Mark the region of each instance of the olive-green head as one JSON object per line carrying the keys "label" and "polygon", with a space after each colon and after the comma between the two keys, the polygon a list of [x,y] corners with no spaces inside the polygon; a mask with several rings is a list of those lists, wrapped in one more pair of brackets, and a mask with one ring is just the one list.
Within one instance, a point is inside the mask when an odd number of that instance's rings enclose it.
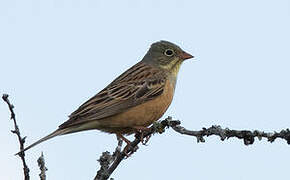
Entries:
{"label": "olive-green head", "polygon": [[162,40],[157,42],[153,43],[148,51],[144,57],[142,61],[147,62],[147,63],[156,65],[160,68],[166,70],[167,70],[175,74],[177,74],[180,67],[180,66],[184,60],[189,59],[194,57],[188,53],[184,51],[178,46],[170,42]]}

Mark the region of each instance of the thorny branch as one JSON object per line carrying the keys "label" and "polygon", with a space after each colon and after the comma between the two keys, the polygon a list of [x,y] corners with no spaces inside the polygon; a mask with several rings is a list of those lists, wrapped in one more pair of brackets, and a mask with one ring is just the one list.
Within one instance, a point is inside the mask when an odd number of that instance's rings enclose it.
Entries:
{"label": "thorny branch", "polygon": [[[268,141],[272,143],[278,138],[285,139],[289,145],[290,143],[290,130],[288,129],[279,131],[281,132],[268,133],[261,131],[256,130],[252,131],[246,130],[231,130],[227,128],[224,129],[217,125],[214,125],[208,128],[202,128],[202,130],[196,131],[189,130],[181,126],[179,120],[173,120],[170,116],[164,120],[155,123],[150,127],[150,131],[143,135],[145,136],[149,136],[156,133],[161,133],[165,132],[165,129],[170,127],[175,131],[181,134],[197,137],[197,142],[205,142],[204,136],[205,137],[214,135],[219,136],[222,141],[226,139],[232,138],[234,137],[239,139],[243,139],[245,145],[249,145],[253,144],[256,136],[260,140],[263,138],[267,138]],[[127,152],[120,151],[120,146],[118,145],[115,152],[111,155],[107,151],[102,154],[99,160],[101,167],[96,176],[94,180],[104,180],[109,178],[110,176],[120,163],[126,157],[126,153],[130,154],[134,153],[137,149],[137,145],[141,142],[140,137],[136,136],[134,141],[131,142],[130,147]],[[116,153],[118,148],[118,153]]]}
{"label": "thorny branch", "polygon": [[[20,131],[16,121],[16,117],[13,108],[14,110],[14,107],[10,102],[8,98],[10,96],[7,94],[3,94],[2,98],[7,104],[10,111],[11,115],[10,119],[12,119],[14,123],[14,130],[11,130],[11,132],[17,135],[20,146],[20,151],[21,151],[24,149],[24,145],[26,137],[21,137]],[[25,180],[29,180],[30,178],[29,173],[29,169],[26,163],[25,157],[25,153],[23,152],[20,152],[19,155],[21,159],[23,164],[24,178]]]}

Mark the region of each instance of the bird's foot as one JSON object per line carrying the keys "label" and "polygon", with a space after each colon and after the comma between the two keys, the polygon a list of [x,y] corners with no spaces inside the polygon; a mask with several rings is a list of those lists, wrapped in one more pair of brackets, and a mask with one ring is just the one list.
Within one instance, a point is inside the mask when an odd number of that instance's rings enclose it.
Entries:
{"label": "bird's foot", "polygon": [[133,147],[131,144],[131,141],[130,141],[121,134],[117,134],[117,138],[119,138],[123,140],[127,145],[125,147],[122,152],[125,154],[126,158],[130,157],[133,153],[137,151],[138,147],[138,146]]}
{"label": "bird's foot", "polygon": [[129,158],[133,153],[137,151],[139,147],[138,146],[132,147],[131,144],[127,144],[124,149],[123,152],[125,154],[126,158]]}

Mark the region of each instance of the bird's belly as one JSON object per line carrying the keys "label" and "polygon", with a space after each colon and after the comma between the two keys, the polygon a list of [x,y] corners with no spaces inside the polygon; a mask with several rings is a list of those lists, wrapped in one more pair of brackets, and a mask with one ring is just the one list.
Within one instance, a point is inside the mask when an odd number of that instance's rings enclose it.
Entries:
{"label": "bird's belly", "polygon": [[131,127],[140,126],[147,127],[155,121],[162,117],[162,116],[165,112],[171,103],[173,96],[174,90],[173,86],[169,83],[166,83],[166,86],[163,93],[158,97],[154,99],[139,105],[131,108],[128,110],[117,115],[106,118],[99,120],[98,124],[102,126],[101,130],[104,131],[108,132],[115,133],[114,131],[118,131],[123,129],[124,127],[125,132],[123,133],[128,133],[125,131],[130,131],[128,130],[133,128]]}

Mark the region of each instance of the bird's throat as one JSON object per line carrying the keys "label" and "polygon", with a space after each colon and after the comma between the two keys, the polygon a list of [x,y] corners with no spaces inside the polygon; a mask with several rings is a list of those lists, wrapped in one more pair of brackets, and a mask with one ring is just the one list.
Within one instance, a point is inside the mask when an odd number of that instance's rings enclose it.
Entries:
{"label": "bird's throat", "polygon": [[171,66],[170,70],[171,74],[175,77],[177,77],[180,67],[182,63],[182,61],[175,61],[177,62],[172,62],[172,64],[170,64]]}

